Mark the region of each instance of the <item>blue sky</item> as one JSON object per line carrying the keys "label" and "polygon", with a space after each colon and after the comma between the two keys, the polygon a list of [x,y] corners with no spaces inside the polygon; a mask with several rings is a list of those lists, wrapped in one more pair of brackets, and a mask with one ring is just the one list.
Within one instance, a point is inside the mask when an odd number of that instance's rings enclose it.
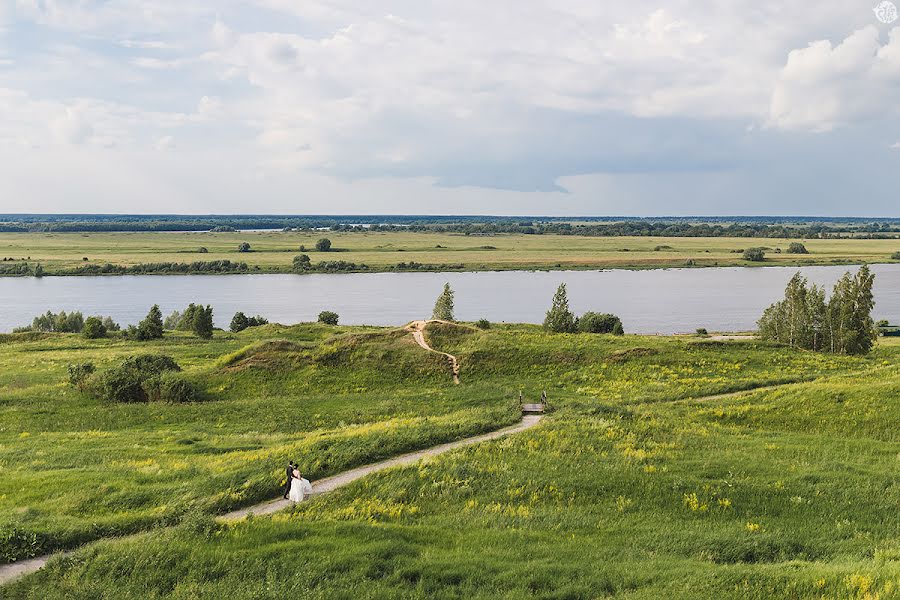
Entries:
{"label": "blue sky", "polygon": [[894,175],[900,155],[900,28],[878,22],[869,2],[766,0],[756,2],[672,1],[657,5],[620,0],[476,1],[210,0],[10,0],[0,5],[0,212],[347,213],[622,215],[758,214],[900,216]]}

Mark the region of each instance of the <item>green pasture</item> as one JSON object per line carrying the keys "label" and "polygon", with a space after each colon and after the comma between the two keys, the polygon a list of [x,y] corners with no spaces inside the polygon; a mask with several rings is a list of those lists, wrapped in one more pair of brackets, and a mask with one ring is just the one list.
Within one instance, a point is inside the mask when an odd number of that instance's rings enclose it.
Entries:
{"label": "green pasture", "polygon": [[[0,592],[4,598],[548,598],[896,598],[900,592],[900,435],[900,375],[896,343],[881,344],[866,358],[805,353],[754,341],[710,341],[701,338],[547,334],[537,327],[508,325],[485,330],[431,325],[425,334],[433,346],[458,356],[463,384],[454,387],[442,359],[415,346],[410,336],[391,329],[269,325],[235,335],[219,333],[208,343],[183,334],[149,345],[120,341],[85,341],[71,335],[49,335],[26,341],[8,335],[0,348],[0,479],[0,526],[63,548],[114,533],[147,532],[88,545]],[[552,409],[538,428],[374,475],[272,517],[222,526],[211,515],[275,495],[283,461],[294,457],[312,478],[408,450],[515,422],[518,392],[533,400],[546,388]],[[107,405],[65,385],[65,363],[89,358],[100,366],[134,352],[166,349],[204,391],[205,401],[187,405]]]}
{"label": "green pasture", "polygon": [[[400,263],[416,262],[436,268],[449,265],[468,270],[632,268],[747,265],[739,251],[752,247],[767,247],[766,262],[749,264],[784,265],[873,263],[892,262],[891,255],[900,250],[900,242],[894,239],[818,239],[802,240],[810,254],[798,255],[785,253],[792,240],[760,238],[596,237],[547,235],[498,234],[490,236],[415,232],[246,232],[242,233],[176,232],[124,233],[0,233],[0,257],[41,263],[47,273],[93,264],[132,265],[146,263],[227,260],[244,262],[265,272],[289,272],[293,259],[304,245],[313,262],[340,260],[366,265],[375,270],[390,270]],[[335,252],[315,252],[315,243],[321,236],[331,239]],[[241,242],[249,242],[252,252],[237,252]],[[203,246],[207,253],[197,252]]]}

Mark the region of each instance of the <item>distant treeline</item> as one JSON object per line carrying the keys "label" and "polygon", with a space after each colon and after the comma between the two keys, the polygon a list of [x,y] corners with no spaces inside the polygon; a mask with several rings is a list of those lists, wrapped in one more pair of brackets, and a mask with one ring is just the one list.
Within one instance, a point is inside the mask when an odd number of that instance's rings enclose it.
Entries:
{"label": "distant treeline", "polygon": [[773,216],[751,217],[744,216],[720,217],[545,217],[374,215],[337,216],[317,215],[294,216],[286,215],[210,215],[196,216],[174,215],[0,215],[0,232],[104,232],[127,231],[226,231],[243,229],[365,231],[411,231],[463,233],[471,235],[505,233],[603,236],[738,237],[768,237],[772,238],[829,237],[846,234],[874,237],[891,237],[900,231],[900,219],[884,219],[837,217],[783,217]]}
{"label": "distant treeline", "polygon": [[108,263],[101,265],[86,265],[70,269],[61,270],[53,274],[64,275],[120,275],[161,274],[174,273],[179,274],[202,273],[244,273],[249,271],[250,267],[244,262],[236,262],[228,260],[217,260],[213,261],[197,261],[190,263],[163,262],[159,263],[145,263],[127,266],[117,265]]}

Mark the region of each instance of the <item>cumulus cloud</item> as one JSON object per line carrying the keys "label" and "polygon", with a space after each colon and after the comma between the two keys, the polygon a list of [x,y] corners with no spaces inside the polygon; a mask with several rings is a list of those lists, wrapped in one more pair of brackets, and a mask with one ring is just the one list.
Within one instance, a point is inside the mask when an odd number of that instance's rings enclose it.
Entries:
{"label": "cumulus cloud", "polygon": [[878,29],[872,25],[854,32],[836,46],[826,40],[815,41],[805,48],[792,51],[780,75],[772,97],[770,118],[775,125],[787,129],[805,129],[815,131],[827,131],[856,121],[895,116],[900,112],[900,30],[893,29],[886,44],[881,43]]}
{"label": "cumulus cloud", "polygon": [[[601,177],[605,186],[581,193],[615,197],[617,184],[625,201],[648,194],[659,204],[660,187],[634,184],[636,177],[672,182],[683,200],[704,180],[722,182],[744,170],[770,181],[780,159],[813,160],[796,156],[810,132],[849,130],[883,154],[895,156],[864,124],[895,119],[900,30],[876,29],[871,11],[836,0],[822,0],[812,12],[802,0],[762,0],[751,5],[724,6],[717,0],[673,0],[661,8],[617,0],[601,3],[578,0],[529,2],[462,0],[449,4],[395,0],[367,4],[358,0],[249,0],[232,4],[200,0],[184,5],[162,0],[15,0],[12,24],[28,20],[41,47],[19,47],[1,54],[16,59],[4,68],[4,83],[18,101],[0,125],[0,138],[36,139],[50,127],[54,143],[115,148],[115,152],[147,152],[160,162],[160,176],[181,177],[184,165],[164,175],[174,153],[154,152],[178,140],[178,160],[196,162],[194,188],[200,196],[212,173],[199,170],[201,152],[228,147],[233,163],[275,182],[302,173],[348,182],[407,180],[455,189],[460,195],[482,188],[505,199],[539,193],[557,195],[585,177]],[[812,149],[821,163],[843,150],[820,141]],[[843,171],[849,181],[862,181],[864,168],[849,159]],[[740,184],[749,191],[752,177],[741,175]]]}
{"label": "cumulus cloud", "polygon": [[50,126],[51,130],[56,136],[61,141],[73,144],[80,144],[86,142],[93,135],[93,127],[87,122],[80,110],[67,107],[62,114],[52,121]]}

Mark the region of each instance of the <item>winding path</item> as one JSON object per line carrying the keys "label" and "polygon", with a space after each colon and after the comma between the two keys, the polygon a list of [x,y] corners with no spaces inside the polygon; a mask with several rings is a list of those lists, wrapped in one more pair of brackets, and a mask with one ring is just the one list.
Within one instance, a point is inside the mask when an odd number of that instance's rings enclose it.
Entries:
{"label": "winding path", "polygon": [[[359,467],[313,482],[313,495],[324,494],[353,482],[367,475],[393,467],[409,465],[426,458],[442,454],[455,449],[495,439],[529,429],[538,424],[543,418],[539,415],[525,415],[518,424],[483,434],[443,444],[422,450],[405,454],[375,463]],[[37,571],[44,567],[51,557],[67,555],[67,551],[24,560],[0,566],[0,585],[7,583],[26,575]],[[255,516],[270,514],[286,508],[291,505],[289,501],[279,498],[218,516],[216,519],[221,522],[232,522],[246,518],[251,513]]]}
{"label": "winding path", "polygon": [[428,323],[446,323],[446,321],[434,320],[426,321],[420,320],[418,321],[412,321],[406,328],[413,336],[418,345],[427,351],[439,354],[445,356],[448,360],[450,364],[454,383],[459,385],[460,381],[459,374],[460,370],[458,361],[456,357],[450,354],[433,349],[426,341],[424,335],[424,330]]}

